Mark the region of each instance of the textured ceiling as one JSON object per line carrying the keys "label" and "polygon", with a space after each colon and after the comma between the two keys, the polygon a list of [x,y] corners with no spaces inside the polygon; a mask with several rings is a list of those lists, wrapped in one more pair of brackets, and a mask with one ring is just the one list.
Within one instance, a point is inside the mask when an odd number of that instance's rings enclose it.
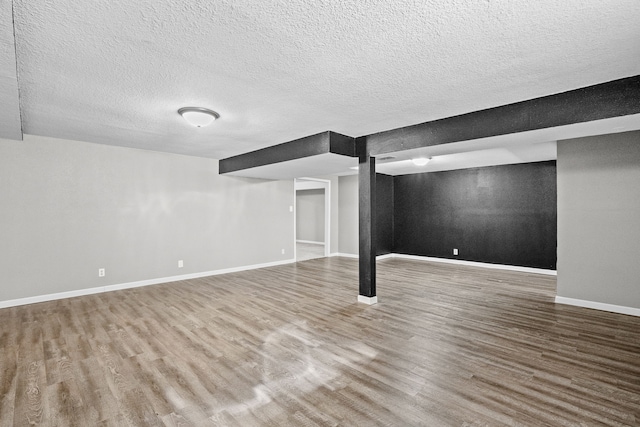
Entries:
{"label": "textured ceiling", "polygon": [[[352,136],[358,136],[528,99],[634,75],[640,74],[640,2],[636,0],[542,0],[529,2],[502,0],[375,1],[371,0],[244,0],[191,1],[177,0],[68,0],[44,1],[14,0],[16,45],[23,131],[32,134],[217,158],[222,158],[328,130]],[[203,106],[220,112],[221,119],[205,129],[192,128],[175,112],[182,106]],[[7,0],[2,0],[2,55],[6,52],[5,15]],[[3,58],[0,71],[3,79],[11,67]]]}
{"label": "textured ceiling", "polygon": [[13,27],[13,17],[11,0],[0,0],[0,138],[4,138],[21,140],[22,136],[19,101],[18,84],[16,69],[16,62]]}

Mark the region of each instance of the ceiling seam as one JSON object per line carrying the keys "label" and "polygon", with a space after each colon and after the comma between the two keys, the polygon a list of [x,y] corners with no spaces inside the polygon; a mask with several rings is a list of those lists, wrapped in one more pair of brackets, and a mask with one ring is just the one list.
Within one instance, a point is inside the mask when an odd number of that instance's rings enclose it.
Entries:
{"label": "ceiling seam", "polygon": [[20,122],[20,140],[24,140],[24,128],[22,112],[22,102],[20,86],[20,80],[18,64],[18,58],[16,30],[15,19],[15,0],[11,0],[11,14],[13,37],[14,52],[14,56],[16,76],[16,86],[18,97],[18,111]]}

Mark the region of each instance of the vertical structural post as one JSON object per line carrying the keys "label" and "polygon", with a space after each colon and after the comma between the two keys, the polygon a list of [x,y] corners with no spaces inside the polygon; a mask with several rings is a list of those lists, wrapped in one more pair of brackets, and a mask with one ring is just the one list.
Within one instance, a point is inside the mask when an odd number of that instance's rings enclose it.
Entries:
{"label": "vertical structural post", "polygon": [[359,292],[358,301],[368,304],[377,304],[376,287],[376,278],[375,211],[376,178],[375,165],[375,158],[370,156],[365,148],[360,151],[359,160]]}

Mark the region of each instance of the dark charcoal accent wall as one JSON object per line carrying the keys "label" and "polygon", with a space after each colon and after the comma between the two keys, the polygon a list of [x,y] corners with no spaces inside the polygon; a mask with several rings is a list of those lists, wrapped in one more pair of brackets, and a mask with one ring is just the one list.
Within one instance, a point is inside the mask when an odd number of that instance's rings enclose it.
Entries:
{"label": "dark charcoal accent wall", "polygon": [[[556,269],[557,214],[556,161],[543,162],[407,175],[394,177],[394,225],[393,229],[394,243],[393,251],[397,253],[549,269]],[[459,256],[453,256],[453,248],[459,248]]]}
{"label": "dark charcoal accent wall", "polygon": [[376,254],[381,255],[393,252],[393,245],[394,189],[394,180],[392,176],[376,173]]}

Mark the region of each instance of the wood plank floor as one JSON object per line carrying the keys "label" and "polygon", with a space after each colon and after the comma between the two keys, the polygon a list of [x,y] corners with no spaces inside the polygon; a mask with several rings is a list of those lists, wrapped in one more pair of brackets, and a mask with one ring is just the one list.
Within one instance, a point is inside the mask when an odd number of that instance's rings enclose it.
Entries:
{"label": "wood plank floor", "polygon": [[0,310],[0,425],[87,426],[153,425],[278,426],[537,426],[640,426],[640,318],[554,304],[555,277],[405,260],[391,259],[378,262],[379,305],[357,305],[357,259],[323,258],[283,266],[24,306]]}
{"label": "wood plank floor", "polygon": [[296,261],[302,261],[324,257],[325,245],[321,244],[296,242]]}

